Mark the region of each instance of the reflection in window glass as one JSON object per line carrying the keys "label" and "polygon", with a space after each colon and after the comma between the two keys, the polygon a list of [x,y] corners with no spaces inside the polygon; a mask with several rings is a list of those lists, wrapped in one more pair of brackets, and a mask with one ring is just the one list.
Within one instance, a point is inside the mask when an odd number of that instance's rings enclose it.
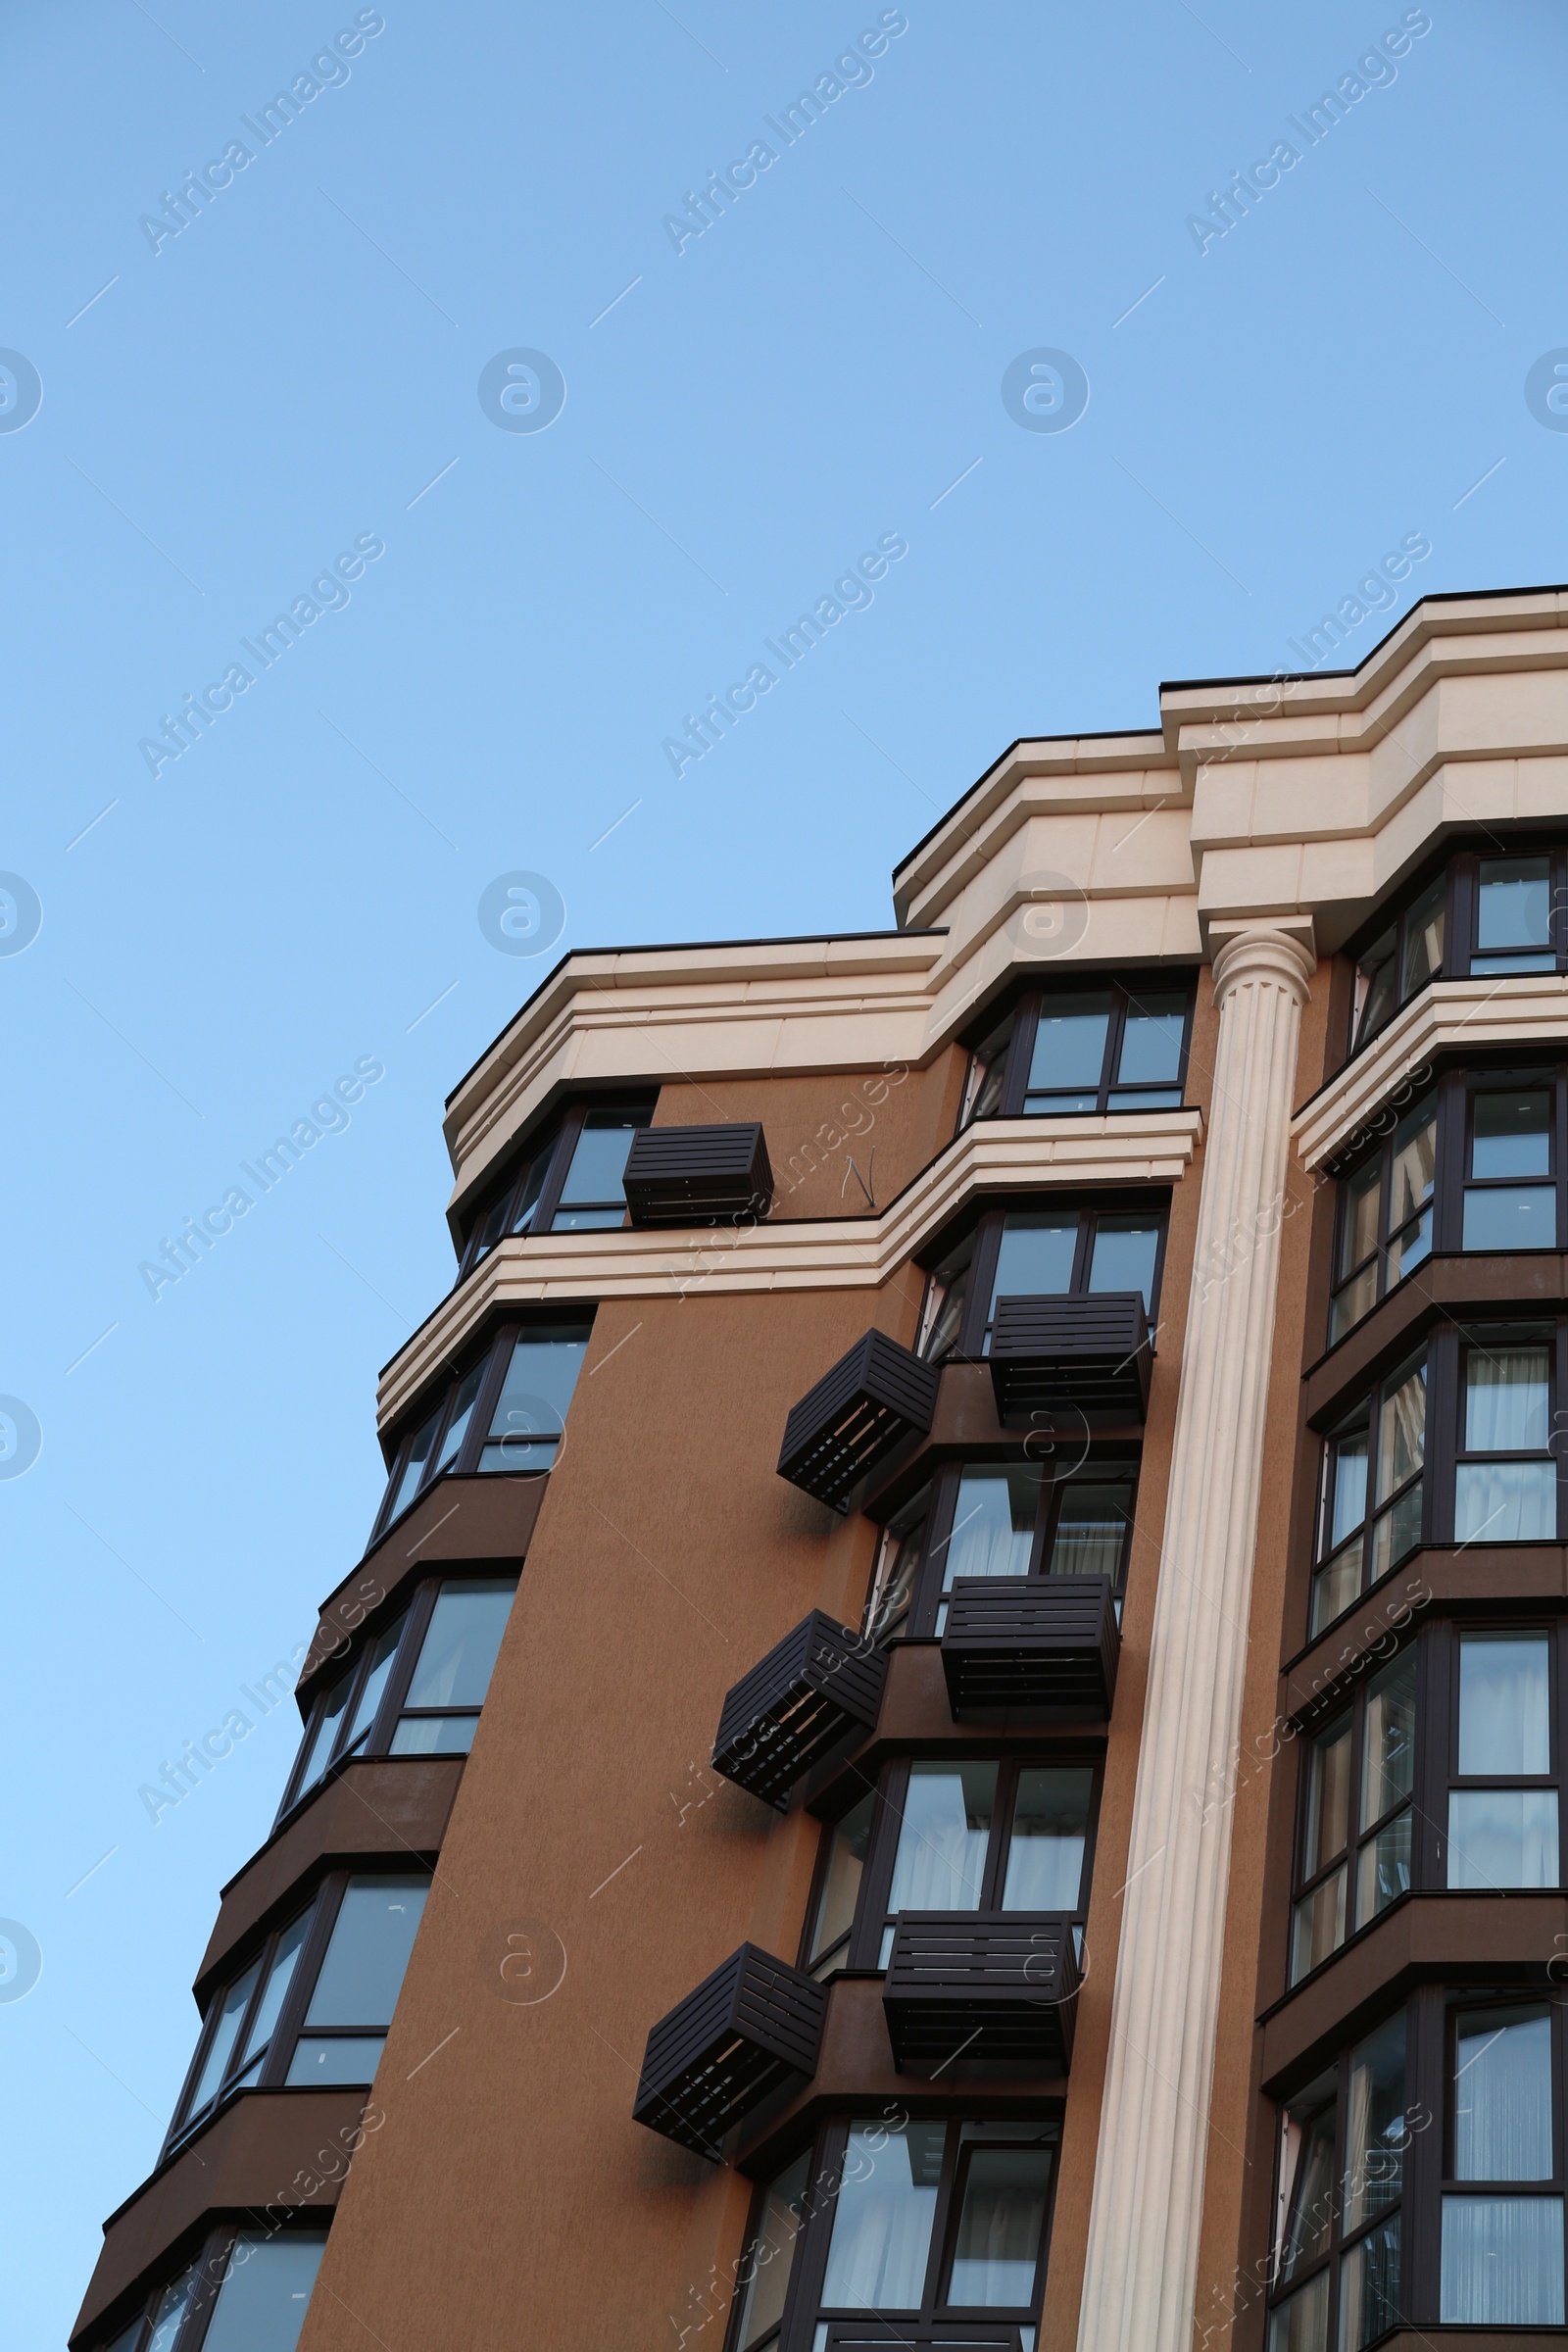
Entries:
{"label": "reflection in window glass", "polygon": [[949,1592],[956,1578],[989,1578],[1025,1575],[1029,1570],[1043,1473],[1031,1464],[966,1465],[960,1481],[943,1579],[943,1592]]}
{"label": "reflection in window glass", "polygon": [[1402,1004],[1441,970],[1443,962],[1446,876],[1440,876],[1410,907],[1403,918],[1399,997]]}
{"label": "reflection in window glass", "polygon": [[1048,1570],[1052,1575],[1074,1574],[1119,1577],[1133,1507],[1135,1481],[1131,1476],[1105,1481],[1072,1480],[1065,1485],[1058,1507]]}
{"label": "reflection in window glass", "polygon": [[1076,1212],[1009,1215],[1004,1219],[987,1322],[994,1317],[996,1301],[1001,1297],[1034,1297],[1064,1294],[1070,1289],[1078,1231]]}
{"label": "reflection in window glass", "polygon": [[1455,1531],[1457,1541],[1495,1543],[1549,1539],[1556,1533],[1555,1464],[1546,1452],[1549,1405],[1548,1351],[1544,1346],[1472,1347],[1466,1354],[1464,1446],[1468,1453],[1538,1453],[1538,1460],[1461,1461],[1456,1471]]}
{"label": "reflection in window glass", "polygon": [[931,1272],[923,1308],[923,1327],[917,1350],[924,1361],[941,1362],[957,1344],[968,1295],[975,1241],[971,1234]]}
{"label": "reflection in window glass", "polygon": [[440,1450],[432,1475],[447,1467],[456,1457],[461,1447],[484,1375],[486,1363],[482,1361],[466,1376],[460,1387],[454,1403],[453,1414],[442,1440]]}
{"label": "reflection in window glass", "polygon": [[1145,1217],[1101,1217],[1097,1223],[1088,1289],[1093,1293],[1140,1291],[1143,1295],[1146,1313],[1152,1312],[1152,1295],[1160,1229],[1157,1221]]}
{"label": "reflection in window glass", "polygon": [[216,2094],[227,2072],[237,2036],[258,1979],[260,1965],[257,1961],[221,1993],[219,2021],[196,2085],[191,2095],[187,2112],[193,2116],[204,2109]]}
{"label": "reflection in window glass", "polygon": [[404,1704],[410,1708],[482,1706],[516,1588],[511,1581],[454,1580],[444,1585],[436,1601]]}
{"label": "reflection in window glass", "polygon": [[1343,2230],[1348,2235],[1402,2193],[1404,2153],[1410,2137],[1405,2109],[1405,2019],[1401,2011],[1355,2048],[1350,2055],[1343,2197]]}
{"label": "reflection in window glass", "polygon": [[1188,1002],[1183,994],[1163,994],[1129,999],[1116,1076],[1118,1087],[1163,1085],[1173,1088],[1179,1076]]}
{"label": "reflection in window glass", "polygon": [[1336,2115],[1332,2077],[1314,2083],[1286,2109],[1287,2159],[1290,2180],[1286,2222],[1280,2248],[1280,2277],[1287,2283],[1329,2249],[1334,2211]]}
{"label": "reflection in window glass", "polygon": [[366,1680],[357,1701],[345,1742],[345,1753],[351,1753],[367,1741],[400,1644],[406,1621],[406,1612],[395,1625],[380,1636],[375,1643]]}
{"label": "reflection in window glass", "polygon": [[1048,2149],[975,2148],[969,2155],[947,2299],[956,2309],[1028,2307],[1033,2301],[1035,2275],[1051,2181],[1052,2152]]}
{"label": "reflection in window glass", "polygon": [[430,1416],[415,1435],[389,1515],[394,1517],[412,1501],[420,1485],[429,1462],[444,1406],[444,1402]]}
{"label": "reflection in window glass", "polygon": [[1027,1767],[1019,1772],[1002,1908],[1007,1911],[1072,1912],[1078,1909],[1094,1773],[1087,1767]]}
{"label": "reflection in window glass", "polygon": [[1356,1043],[1363,1044],[1387,1023],[1397,1005],[1396,931],[1393,927],[1379,937],[1358,960],[1354,999],[1358,1008]]}
{"label": "reflection in window glass", "polygon": [[914,1763],[910,1767],[887,1911],[957,1911],[978,1909],[995,1803],[997,1765],[993,1760],[956,1763]]}
{"label": "reflection in window glass", "polygon": [[1537,2181],[1553,2178],[1550,2009],[1544,2005],[1461,2012],[1456,2026],[1454,2079],[1454,2179],[1463,2180]]}
{"label": "reflection in window glass", "polygon": [[649,1123],[647,1114],[593,1110],[587,1114],[573,1152],[553,1223],[554,1231],[618,1227],[624,1219],[623,1174],[636,1132]]}
{"label": "reflection in window glass", "polygon": [[1471,958],[1472,974],[1551,969],[1555,959],[1550,952],[1550,906],[1549,859],[1544,857],[1481,860],[1477,938],[1478,954]]}
{"label": "reflection in window glass", "polygon": [[1268,2352],[1327,2352],[1329,2272],[1325,2269],[1319,2272],[1294,2295],[1276,2307],[1270,2317]]}
{"label": "reflection in window glass", "polygon": [[1494,1788],[1477,1790],[1453,1788],[1449,1792],[1447,1883],[1450,1888],[1503,1889],[1557,1886],[1558,1881],[1558,1801],[1555,1789]]}
{"label": "reflection in window glass", "polygon": [[1555,2196],[1444,2196],[1439,2316],[1444,2324],[1466,2324],[1561,2326],[1564,2318],[1562,2198]]}
{"label": "reflection in window glass", "polygon": [[966,1079],[965,1100],[959,1121],[959,1130],[974,1120],[997,1115],[1002,1106],[1008,1055],[1016,1015],[1010,1012],[973,1051]]}
{"label": "reflection in window glass", "polygon": [[1110,995],[1048,996],[1043,1000],[1026,1089],[1027,1110],[1091,1111],[1097,1108],[1111,1008]]}
{"label": "reflection in window glass", "polygon": [[1401,2317],[1399,2299],[1401,2249],[1401,2216],[1396,2211],[1370,2230],[1346,2252],[1341,2265],[1340,2352],[1359,2352]]}
{"label": "reflection in window glass", "polygon": [[151,2332],[145,2352],[171,2352],[190,2301],[197,2275],[194,2264],[166,2289],[156,2305]]}
{"label": "reflection in window glass", "polygon": [[809,1945],[809,1964],[813,1974],[827,1972],[823,1964],[842,1965],[854,1918],[872,1824],[874,1797],[869,1793],[830,1828],[827,1860]]}
{"label": "reflection in window glass", "polygon": [[203,2352],[294,2352],[324,2248],[325,2234],[288,2232],[272,2235],[245,2231],[236,2236],[203,2346]]}
{"label": "reflection in window glass", "polygon": [[490,1472],[545,1470],[551,1468],[587,1344],[587,1334],[578,1327],[535,1328],[517,1336],[480,1459],[480,1470]]}
{"label": "reflection in window glass", "polygon": [[923,1489],[885,1526],[880,1541],[877,1566],[865,1618],[865,1633],[876,1642],[889,1638],[906,1617],[925,1548],[929,1495],[929,1488]]}
{"label": "reflection in window glass", "polygon": [[835,2205],[822,2299],[823,2307],[848,2310],[913,2311],[919,2308],[929,2257],[945,2132],[941,2123],[910,2122],[895,2132],[878,2123],[857,2123],[851,2126],[839,2196]]}
{"label": "reflection in window glass", "polygon": [[309,1907],[284,1932],[279,1940],[258,2007],[246,2037],[244,2074],[254,2080],[269,2046],[311,1922],[314,1907]]}
{"label": "reflection in window glass", "polygon": [[1493,1775],[1503,1777],[1544,1775],[1550,1771],[1549,1640],[1546,1634],[1521,1637],[1486,1634],[1461,1637],[1459,1647],[1459,1707],[1458,1771],[1462,1777]]}
{"label": "reflection in window glass", "polygon": [[338,1729],[350,1697],[355,1669],[351,1668],[331,1689],[312,1739],[301,1773],[298,1794],[303,1795],[320,1778],[330,1759]]}
{"label": "reflection in window glass", "polygon": [[737,2339],[741,2352],[749,2352],[776,2329],[781,2320],[797,2243],[806,2216],[810,2161],[809,2150],[767,2185],[759,2223],[741,2274],[742,2304]]}
{"label": "reflection in window glass", "polygon": [[349,1880],[308,2009],[306,2026],[376,2027],[384,2030],[389,2025],[429,1886],[428,1878],[408,1876],[394,1879],[360,1877]]}

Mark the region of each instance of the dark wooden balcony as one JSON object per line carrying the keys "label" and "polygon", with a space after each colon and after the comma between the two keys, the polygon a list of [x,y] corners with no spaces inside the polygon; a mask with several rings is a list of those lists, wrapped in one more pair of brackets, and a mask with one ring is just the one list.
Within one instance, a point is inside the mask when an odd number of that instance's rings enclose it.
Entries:
{"label": "dark wooden balcony", "polygon": [[734,1222],[748,1215],[764,1218],[772,1203],[773,1180],[761,1124],[716,1123],[690,1127],[644,1127],[635,1135],[625,1168],[622,1187],[634,1227],[686,1227]]}
{"label": "dark wooden balcony", "polygon": [[783,1810],[797,1782],[846,1738],[874,1729],[887,1670],[887,1656],[822,1612],[813,1611],[726,1694],[712,1756],[713,1769],[752,1793]]}
{"label": "dark wooden balcony", "polygon": [[937,1398],[939,1371],[879,1331],[871,1330],[795,1405],[788,1418],[778,1468],[778,1474],[818,1499],[844,1512],[856,1483],[907,1437],[929,1432]]}
{"label": "dark wooden balcony", "polygon": [[649,2032],[633,2118],[690,2150],[716,2161],[724,2132],[795,2072],[808,2076],[814,2070],[826,2008],[825,1987],[751,1943],[745,1943]]}
{"label": "dark wooden balcony", "polygon": [[999,1417],[1014,1422],[1032,1413],[1072,1409],[1109,1411],[1143,1420],[1147,1413],[1151,1367],[1149,1331],[1142,1294],[1130,1292],[1004,1298],[996,1302],[989,1359]]}
{"label": "dark wooden balcony", "polygon": [[901,2071],[927,2071],[959,2058],[1069,2072],[1078,1981],[1071,1916],[1050,1913],[900,1913],[882,1996],[896,2066]]}
{"label": "dark wooden balcony", "polygon": [[1077,1718],[1109,1718],[1114,1693],[1120,1642],[1112,1580],[1106,1576],[1057,1576],[956,1580],[941,1642],[942,1660],[955,1719],[989,1710],[1070,1710]]}
{"label": "dark wooden balcony", "polygon": [[1002,2321],[921,2323],[869,2319],[827,2323],[818,2352],[1022,2352],[1022,2339],[1018,2324]]}

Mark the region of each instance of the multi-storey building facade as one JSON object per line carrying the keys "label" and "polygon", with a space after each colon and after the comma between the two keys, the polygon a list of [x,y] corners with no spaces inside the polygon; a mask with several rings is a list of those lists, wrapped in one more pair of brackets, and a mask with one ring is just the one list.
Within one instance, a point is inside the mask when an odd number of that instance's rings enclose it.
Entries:
{"label": "multi-storey building facade", "polygon": [[868,2345],[1305,2352],[1562,2330],[1568,2157],[1563,1786],[1568,1685],[1563,1418],[1568,1389],[1568,596],[1554,591],[1424,602],[1352,675],[1167,686],[1152,732],[1015,744],[897,869],[895,931],[568,956],[450,1099],[455,1285],[381,1376],[388,1489],[366,1552],[330,1592],[300,1688],[304,1737],[272,1838],[228,1886],[196,1987],[201,2034],[159,2168],[110,2222],[74,2352],[529,2346],[831,2352]]}

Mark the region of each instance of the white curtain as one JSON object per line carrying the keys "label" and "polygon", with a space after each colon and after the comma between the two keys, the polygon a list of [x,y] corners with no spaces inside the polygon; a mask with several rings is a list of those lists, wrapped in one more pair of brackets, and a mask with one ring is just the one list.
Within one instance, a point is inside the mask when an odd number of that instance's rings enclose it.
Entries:
{"label": "white curtain", "polygon": [[1469,2012],[1461,2018],[1456,2038],[1454,2089],[1454,2161],[1456,2179],[1489,2181],[1544,2180],[1552,2176],[1552,2082],[1550,2014],[1545,2006],[1533,2010]]}
{"label": "white curtain", "polygon": [[857,2126],[850,2132],[841,2189],[836,2204],[822,2301],[826,2309],[917,2310],[921,2303],[937,2192],[937,2178],[944,2126],[912,2124],[897,2134],[872,2126]]}
{"label": "white curtain", "polygon": [[1564,2318],[1562,2198],[1526,2196],[1446,2196],[1444,2200],[1440,2306],[1443,2324],[1562,2326]]}
{"label": "white curtain", "polygon": [[889,1911],[949,1911],[977,1908],[989,1838],[996,1776],[996,1765],[973,1764],[966,1766],[911,1767],[888,1906]]}

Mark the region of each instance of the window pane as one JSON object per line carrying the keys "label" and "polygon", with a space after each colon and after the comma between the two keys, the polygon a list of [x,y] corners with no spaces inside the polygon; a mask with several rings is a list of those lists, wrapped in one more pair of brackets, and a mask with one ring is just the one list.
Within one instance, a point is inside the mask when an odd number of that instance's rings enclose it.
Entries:
{"label": "window pane", "polygon": [[835,2206],[822,2298],[824,2308],[917,2311],[922,2298],[941,2166],[945,2127],[939,2123],[908,2123],[898,2132],[871,2122],[851,2126],[841,2187]]}
{"label": "window pane", "polygon": [[1499,2197],[1447,2196],[1444,2197],[1440,2311],[1444,2324],[1542,2325],[1562,2326],[1564,2318],[1562,2200],[1557,2197],[1503,2196]]}
{"label": "window pane", "polygon": [[1384,1825],[1359,1852],[1357,1871],[1356,1926],[1363,1926],[1410,1889],[1411,1814],[1408,1808]]}
{"label": "window pane", "polygon": [[1358,2352],[1400,2318],[1400,2217],[1396,2212],[1345,2254],[1341,2269],[1340,2352]]}
{"label": "window pane", "polygon": [[1280,2278],[1287,2282],[1330,2247],[1334,2206],[1336,2109],[1331,2087],[1326,2098],[1322,2082],[1287,2109],[1287,2162],[1295,2156],[1287,2219],[1280,2260]]}
{"label": "window pane", "polygon": [[1472,1348],[1466,1358],[1466,1451],[1544,1450],[1547,1441],[1548,1396],[1548,1350],[1544,1346],[1499,1347],[1493,1348]]}
{"label": "window pane", "polygon": [[482,1706],[515,1590],[512,1581],[448,1581],[438,1596],[404,1704],[417,1708]]}
{"label": "window pane", "polygon": [[391,1879],[362,1877],[349,1880],[306,2017],[307,2026],[388,2027],[430,1883],[427,1878],[411,1876]]}
{"label": "window pane", "polygon": [[1401,2194],[1403,2154],[1409,2136],[1405,2114],[1405,2023],[1402,2010],[1353,2049],[1350,2055],[1343,2197],[1343,2229],[1348,2235]]}
{"label": "window pane", "polygon": [[1350,1605],[1361,1589],[1364,1539],[1358,1535],[1320,1569],[1313,1578],[1310,1631],[1314,1637]]}
{"label": "window pane", "polygon": [[457,1457],[462,1446],[484,1374],[486,1365],[482,1362],[466,1375],[460,1387],[432,1474],[445,1468]]}
{"label": "window pane", "polygon": [[[1370,1262],[1334,1296],[1331,1310],[1330,1345],[1336,1343],[1369,1311],[1377,1299],[1377,1267],[1375,1262]],[[1396,1279],[1391,1266],[1390,1281]]]}
{"label": "window pane", "polygon": [[554,1327],[526,1332],[517,1336],[479,1463],[485,1471],[549,1469],[587,1347],[587,1332],[579,1327]]}
{"label": "window pane", "polygon": [[1004,1220],[987,1322],[994,1317],[996,1298],[1008,1296],[1041,1296],[1066,1293],[1070,1288],[1078,1228],[1077,1214],[1028,1214],[1009,1216]]}
{"label": "window pane", "polygon": [[1549,859],[1543,857],[1491,859],[1481,861],[1477,944],[1482,951],[1549,947]]}
{"label": "window pane", "polygon": [[1076,1574],[1118,1577],[1133,1510],[1134,1483],[1128,1478],[1106,1482],[1069,1481],[1062,1492],[1048,1567],[1052,1575]]}
{"label": "window pane", "polygon": [[288,2086],[323,2087],[344,2084],[371,2084],[386,2035],[380,2034],[359,2035],[300,2036],[285,2079]]}
{"label": "window pane", "polygon": [[1557,1527],[1555,1463],[1548,1461],[1459,1464],[1455,1476],[1455,1536],[1460,1543],[1475,1541],[1491,1544],[1552,1539]]}
{"label": "window pane", "polygon": [[478,1720],[476,1713],[402,1717],[394,1729],[389,1751],[394,1756],[425,1754],[466,1754],[470,1751]]}
{"label": "window pane", "polygon": [[1357,1044],[1366,1041],[1385,1024],[1396,1008],[1397,998],[1395,932],[1392,928],[1379,938],[1357,962],[1357,992],[1362,1007],[1357,1033]]}
{"label": "window pane", "polygon": [[1440,876],[1408,909],[1403,919],[1400,999],[1406,1000],[1442,967],[1443,957],[1446,876]]}
{"label": "window pane", "polygon": [[1160,1232],[1159,1222],[1146,1217],[1113,1218],[1102,1216],[1098,1219],[1092,1257],[1089,1288],[1092,1293],[1141,1291],[1147,1312],[1152,1312],[1152,1292]]}
{"label": "window pane", "polygon": [[1342,1278],[1368,1257],[1376,1247],[1381,1197],[1381,1162],[1375,1159],[1367,1167],[1348,1179],[1344,1186],[1338,1274]]}
{"label": "window pane", "polygon": [[1372,1572],[1370,1581],[1374,1584],[1421,1542],[1421,1481],[1417,1478],[1382,1517],[1372,1521]]}
{"label": "window pane", "polygon": [[1380,1504],[1423,1465],[1426,1419],[1426,1367],[1424,1355],[1414,1366],[1400,1368],[1385,1386],[1380,1412],[1376,1499]]}
{"label": "window pane", "polygon": [[1036,2268],[1049,2192],[1053,2157],[1050,2149],[976,2148],[969,2156],[947,2300],[953,2308],[1028,2307],[1033,2301]]}
{"label": "window pane", "polygon": [[1346,1871],[1343,1866],[1296,1905],[1293,1922],[1291,1981],[1297,1983],[1340,1947],[1346,1936]]}
{"label": "window pane", "polygon": [[325,2244],[325,2235],[285,2233],[270,2237],[244,2231],[235,2240],[215,2310],[204,2340],[203,2352],[294,2352]]}
{"label": "window pane", "polygon": [[1459,1710],[1458,1772],[1462,1777],[1545,1775],[1550,1769],[1549,1679],[1549,1636],[1478,1635],[1461,1637],[1459,1647]]}
{"label": "window pane", "polygon": [[406,1623],[406,1612],[395,1625],[380,1636],[374,1646],[366,1680],[355,1708],[345,1743],[346,1750],[352,1750],[368,1737],[393,1665]]}
{"label": "window pane", "polygon": [[1331,1442],[1328,1455],[1331,1487],[1328,1549],[1337,1549],[1341,1543],[1364,1518],[1366,1509],[1369,1440],[1364,1426]]}
{"label": "window pane", "polygon": [[1456,2022],[1454,2075],[1454,2179],[1466,2180],[1542,2180],[1553,2177],[1551,2017],[1548,2004],[1461,2012]]}
{"label": "window pane", "polygon": [[445,1398],[415,1435],[409,1455],[398,1483],[389,1516],[396,1516],[414,1499],[428,1465],[445,1402]]}
{"label": "window pane", "polygon": [[757,2230],[740,2275],[742,2308],[736,2342],[744,2352],[778,2325],[781,2318],[798,2237],[804,2223],[810,2162],[809,2150],[767,2185]]}
{"label": "window pane", "polygon": [[314,1906],[310,1906],[282,1932],[257,2011],[246,2038],[245,2055],[247,2059],[264,2050],[270,2039],[313,1915]]}
{"label": "window pane", "polygon": [[1119,1085],[1175,1083],[1179,1077],[1188,1000],[1184,994],[1157,994],[1128,1000],[1117,1074]]}
{"label": "window pane", "polygon": [[913,1763],[910,1769],[887,1911],[958,1911],[978,1908],[995,1803],[997,1765],[989,1760],[960,1763]]}
{"label": "window pane", "polygon": [[829,1835],[829,1852],[809,1947],[812,1962],[848,1936],[853,1923],[872,1824],[873,1798],[869,1793],[833,1826]]}
{"label": "window pane", "polygon": [[1021,1576],[1028,1572],[1044,1474],[1031,1465],[1004,1465],[965,1468],[960,1481],[942,1590],[950,1591],[956,1578]]}
{"label": "window pane", "polygon": [[531,1229],[533,1218],[554,1152],[555,1146],[553,1142],[536,1154],[527,1171],[517,1195],[510,1231],[514,1235],[522,1234]]}
{"label": "window pane", "polygon": [[875,1581],[866,1619],[866,1630],[871,1639],[879,1640],[902,1620],[910,1604],[915,1579],[924,1555],[929,1498],[927,1488],[889,1522],[882,1535]]}
{"label": "window pane", "polygon": [[[559,1231],[620,1221],[624,1206],[622,1183],[626,1160],[635,1135],[648,1123],[647,1115],[606,1111],[588,1113],[574,1149],[553,1227]],[[598,1215],[588,1216],[577,1213],[586,1207],[598,1207]],[[606,1213],[613,1203],[613,1215]]]}
{"label": "window pane", "polygon": [[491,1250],[507,1229],[508,1213],[512,1197],[510,1189],[491,1204],[476,1226],[474,1241],[473,1263],[477,1264]]}
{"label": "window pane", "polygon": [[1029,1767],[1019,1772],[1002,1908],[1008,1911],[1069,1912],[1078,1910],[1094,1773],[1087,1767]]}
{"label": "window pane", "polygon": [[968,1295],[975,1240],[972,1234],[932,1272],[930,1279],[931,1287],[926,1305],[927,1324],[919,1349],[924,1361],[939,1361],[957,1344]]}
{"label": "window pane", "polygon": [[1478,1179],[1548,1175],[1550,1168],[1550,1090],[1544,1086],[1519,1090],[1474,1089],[1471,1175]]}
{"label": "window pane", "polygon": [[218,2025],[186,2111],[190,2116],[200,2112],[216,2094],[227,2071],[244,2015],[259,1976],[260,1965],[257,1961],[220,1996],[220,2004]]}
{"label": "window pane", "polygon": [[1042,1006],[1026,1088],[1030,1096],[1045,1091],[1066,1090],[1073,1098],[1048,1105],[1058,1109],[1095,1109],[1100,1088],[1111,1004],[1109,993],[1070,997],[1046,997]]}
{"label": "window pane", "polygon": [[1315,1739],[1308,1753],[1307,1807],[1301,1878],[1309,1878],[1347,1845],[1349,1830],[1349,1788],[1352,1719],[1347,1714]]}
{"label": "window pane", "polygon": [[171,2352],[191,2297],[197,2275],[194,2265],[165,2289],[155,2307],[152,2329],[145,2352]]}
{"label": "window pane", "polygon": [[1396,1129],[1392,1172],[1391,1230],[1404,1224],[1431,1197],[1435,1184],[1436,1130],[1436,1095],[1431,1093],[1406,1113]]}
{"label": "window pane", "polygon": [[1010,1014],[974,1049],[966,1083],[966,1105],[959,1128],[973,1120],[997,1115],[1001,1108],[1005,1078],[1007,1056],[1016,1017],[1015,1012]]}
{"label": "window pane", "polygon": [[1391,1238],[1386,1255],[1386,1288],[1391,1289],[1431,1255],[1433,1213],[1430,1207],[1414,1222]]}
{"label": "window pane", "polygon": [[1416,1703],[1416,1655],[1412,1649],[1379,1673],[1367,1692],[1360,1798],[1360,1827],[1367,1828],[1412,1791]]}
{"label": "window pane", "polygon": [[1462,1246],[1466,1250],[1503,1251],[1521,1250],[1550,1250],[1556,1247],[1556,1188],[1549,1185],[1506,1185],[1467,1189],[1464,1196]]}
{"label": "window pane", "polygon": [[1271,2313],[1267,2352],[1326,2352],[1327,2340],[1329,2274],[1325,2270]]}
{"label": "window pane", "polygon": [[298,1796],[302,1796],[319,1778],[326,1768],[350,1694],[354,1676],[353,1669],[342,1677],[329,1692],[310,1744],[299,1782]]}
{"label": "window pane", "polygon": [[1555,1887],[1558,1884],[1558,1799],[1556,1789],[1453,1790],[1449,1794],[1447,1885],[1452,1888],[1494,1888]]}

